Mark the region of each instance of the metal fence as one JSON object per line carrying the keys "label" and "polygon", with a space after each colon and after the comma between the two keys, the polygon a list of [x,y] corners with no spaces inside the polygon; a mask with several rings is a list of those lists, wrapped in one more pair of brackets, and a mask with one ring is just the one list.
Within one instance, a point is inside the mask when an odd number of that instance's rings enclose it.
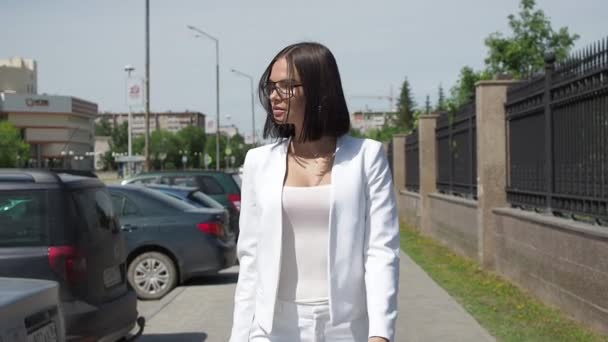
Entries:
{"label": "metal fence", "polygon": [[415,192],[419,192],[420,186],[420,170],[419,147],[419,141],[418,132],[419,131],[415,130],[405,138],[405,167],[406,173],[405,186],[407,190]]}
{"label": "metal fence", "polygon": [[476,140],[476,107],[475,100],[461,107],[453,116],[446,113],[442,113],[437,120],[436,132],[437,152],[437,190],[442,193],[466,197],[477,198],[477,163]]}
{"label": "metal fence", "polygon": [[512,205],[550,211],[562,215],[577,215],[598,220],[608,220],[608,38],[570,56],[565,62],[556,64],[552,56],[547,56],[545,73],[527,82],[513,86],[508,90],[506,109],[507,115],[509,170],[507,189],[508,200]]}

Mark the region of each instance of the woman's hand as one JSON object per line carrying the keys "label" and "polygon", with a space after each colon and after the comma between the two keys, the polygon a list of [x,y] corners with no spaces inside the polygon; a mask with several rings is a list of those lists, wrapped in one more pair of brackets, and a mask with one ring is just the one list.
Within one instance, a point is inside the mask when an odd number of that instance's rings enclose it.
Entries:
{"label": "woman's hand", "polygon": [[370,337],[368,341],[369,342],[389,342],[389,340],[385,338],[381,337],[373,336],[375,337]]}

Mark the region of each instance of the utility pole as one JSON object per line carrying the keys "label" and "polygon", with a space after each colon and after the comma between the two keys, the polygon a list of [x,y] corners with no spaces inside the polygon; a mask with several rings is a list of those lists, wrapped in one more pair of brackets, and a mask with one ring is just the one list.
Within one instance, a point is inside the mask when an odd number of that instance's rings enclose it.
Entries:
{"label": "utility pole", "polygon": [[148,171],[150,170],[150,155],[149,151],[150,129],[150,125],[149,121],[150,117],[150,46],[149,15],[149,0],[146,0],[146,18],[145,22],[146,36],[146,47],[145,84],[146,95],[145,106],[145,144],[144,148],[145,164],[145,170]]}

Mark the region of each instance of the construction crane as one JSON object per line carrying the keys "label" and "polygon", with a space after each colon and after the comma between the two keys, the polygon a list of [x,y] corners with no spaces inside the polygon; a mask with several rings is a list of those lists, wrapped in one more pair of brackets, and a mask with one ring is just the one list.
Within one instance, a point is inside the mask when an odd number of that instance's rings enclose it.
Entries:
{"label": "construction crane", "polygon": [[351,98],[362,98],[369,99],[384,100],[388,100],[389,104],[389,111],[396,111],[396,109],[394,105],[396,99],[393,95],[393,88],[391,85],[390,89],[390,93],[388,96],[378,95],[353,95],[348,97]]}

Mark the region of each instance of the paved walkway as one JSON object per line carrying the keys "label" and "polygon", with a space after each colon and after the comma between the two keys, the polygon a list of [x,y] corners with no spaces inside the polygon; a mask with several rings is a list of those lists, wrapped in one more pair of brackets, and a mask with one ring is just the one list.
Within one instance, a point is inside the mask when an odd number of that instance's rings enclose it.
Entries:
{"label": "paved walkway", "polygon": [[425,342],[438,341],[463,342],[496,341],[490,334],[451,297],[439,286],[406,254],[402,253],[400,271],[399,317],[397,331],[397,341],[410,342]]}
{"label": "paved walkway", "polygon": [[[233,296],[237,270],[236,266],[216,278],[201,279],[192,284],[177,289],[160,302],[144,302],[139,309],[149,320],[144,336],[139,340],[144,342],[165,341],[185,342],[190,341],[223,342],[228,339],[232,315]],[[463,308],[440,287],[415,263],[406,255],[402,253],[401,270],[401,285],[399,301],[400,311],[397,332],[397,342],[460,342],[495,341]]]}

